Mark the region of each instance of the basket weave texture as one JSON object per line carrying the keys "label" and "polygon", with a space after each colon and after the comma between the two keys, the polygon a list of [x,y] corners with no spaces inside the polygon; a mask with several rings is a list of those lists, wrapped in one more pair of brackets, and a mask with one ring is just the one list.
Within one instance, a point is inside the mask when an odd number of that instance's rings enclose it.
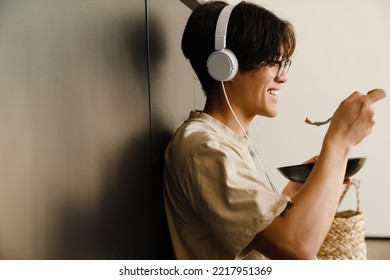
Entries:
{"label": "basket weave texture", "polygon": [[350,184],[346,185],[339,202],[339,206],[350,187],[354,186],[356,191],[357,207],[356,211],[352,210],[337,212],[327,235],[317,255],[318,259],[327,260],[367,260],[367,252],[365,238],[365,225],[364,216],[359,209],[360,199],[359,201],[360,193],[360,181],[356,180],[352,180]]}

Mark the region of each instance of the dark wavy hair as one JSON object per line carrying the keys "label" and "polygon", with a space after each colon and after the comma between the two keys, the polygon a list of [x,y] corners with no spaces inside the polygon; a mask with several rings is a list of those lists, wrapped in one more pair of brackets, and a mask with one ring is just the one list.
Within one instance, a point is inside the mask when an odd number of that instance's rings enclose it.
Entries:
{"label": "dark wavy hair", "polygon": [[[226,47],[232,51],[237,57],[239,64],[239,71],[249,71],[265,65],[272,65],[275,60],[290,58],[294,52],[296,43],[294,28],[288,21],[281,19],[269,10],[255,4],[247,2],[241,2],[234,7],[229,20],[226,42]],[[182,50],[184,55],[190,62],[201,83],[203,89],[206,93],[214,87],[217,82],[208,74],[207,67],[207,60],[209,56],[214,50],[215,32],[218,16],[227,3],[222,1],[212,1],[201,5],[195,8],[189,18],[183,33],[182,42]]]}

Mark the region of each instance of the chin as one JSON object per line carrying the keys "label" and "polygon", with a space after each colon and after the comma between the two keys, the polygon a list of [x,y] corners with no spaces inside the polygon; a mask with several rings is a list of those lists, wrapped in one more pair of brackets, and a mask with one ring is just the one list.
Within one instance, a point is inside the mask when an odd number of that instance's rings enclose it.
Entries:
{"label": "chin", "polygon": [[265,113],[261,113],[257,115],[260,116],[261,116],[269,118],[273,118],[277,117],[278,113],[272,113],[269,112]]}
{"label": "chin", "polygon": [[272,114],[267,117],[272,118],[278,117],[277,116],[278,114]]}
{"label": "chin", "polygon": [[277,111],[279,110],[274,110],[266,112],[266,114],[264,116],[266,117],[273,118],[277,117],[279,112]]}
{"label": "chin", "polygon": [[275,105],[274,106],[270,106],[264,107],[257,112],[257,115],[265,117],[272,118],[276,117],[279,113],[278,106],[275,106],[276,105],[274,104],[271,105]]}

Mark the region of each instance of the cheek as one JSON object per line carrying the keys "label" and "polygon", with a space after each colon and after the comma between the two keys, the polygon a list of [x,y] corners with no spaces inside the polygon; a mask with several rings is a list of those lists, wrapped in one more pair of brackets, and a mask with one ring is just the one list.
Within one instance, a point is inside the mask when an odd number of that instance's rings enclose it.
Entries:
{"label": "cheek", "polygon": [[267,88],[262,85],[263,86],[259,86],[256,91],[256,96],[257,94],[258,98],[263,99],[267,96]]}

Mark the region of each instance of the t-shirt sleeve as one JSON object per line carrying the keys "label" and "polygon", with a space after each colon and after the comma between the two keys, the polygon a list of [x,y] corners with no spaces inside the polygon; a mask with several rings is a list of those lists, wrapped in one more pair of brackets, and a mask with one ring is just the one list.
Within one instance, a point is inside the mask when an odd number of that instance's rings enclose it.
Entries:
{"label": "t-shirt sleeve", "polygon": [[248,160],[232,149],[216,142],[201,144],[192,154],[186,165],[186,173],[190,176],[186,176],[185,189],[186,194],[192,206],[223,247],[226,252],[234,258],[241,258],[244,250],[257,234],[264,229],[278,216],[284,211],[290,198],[279,193],[275,193],[262,182],[256,171]]}

